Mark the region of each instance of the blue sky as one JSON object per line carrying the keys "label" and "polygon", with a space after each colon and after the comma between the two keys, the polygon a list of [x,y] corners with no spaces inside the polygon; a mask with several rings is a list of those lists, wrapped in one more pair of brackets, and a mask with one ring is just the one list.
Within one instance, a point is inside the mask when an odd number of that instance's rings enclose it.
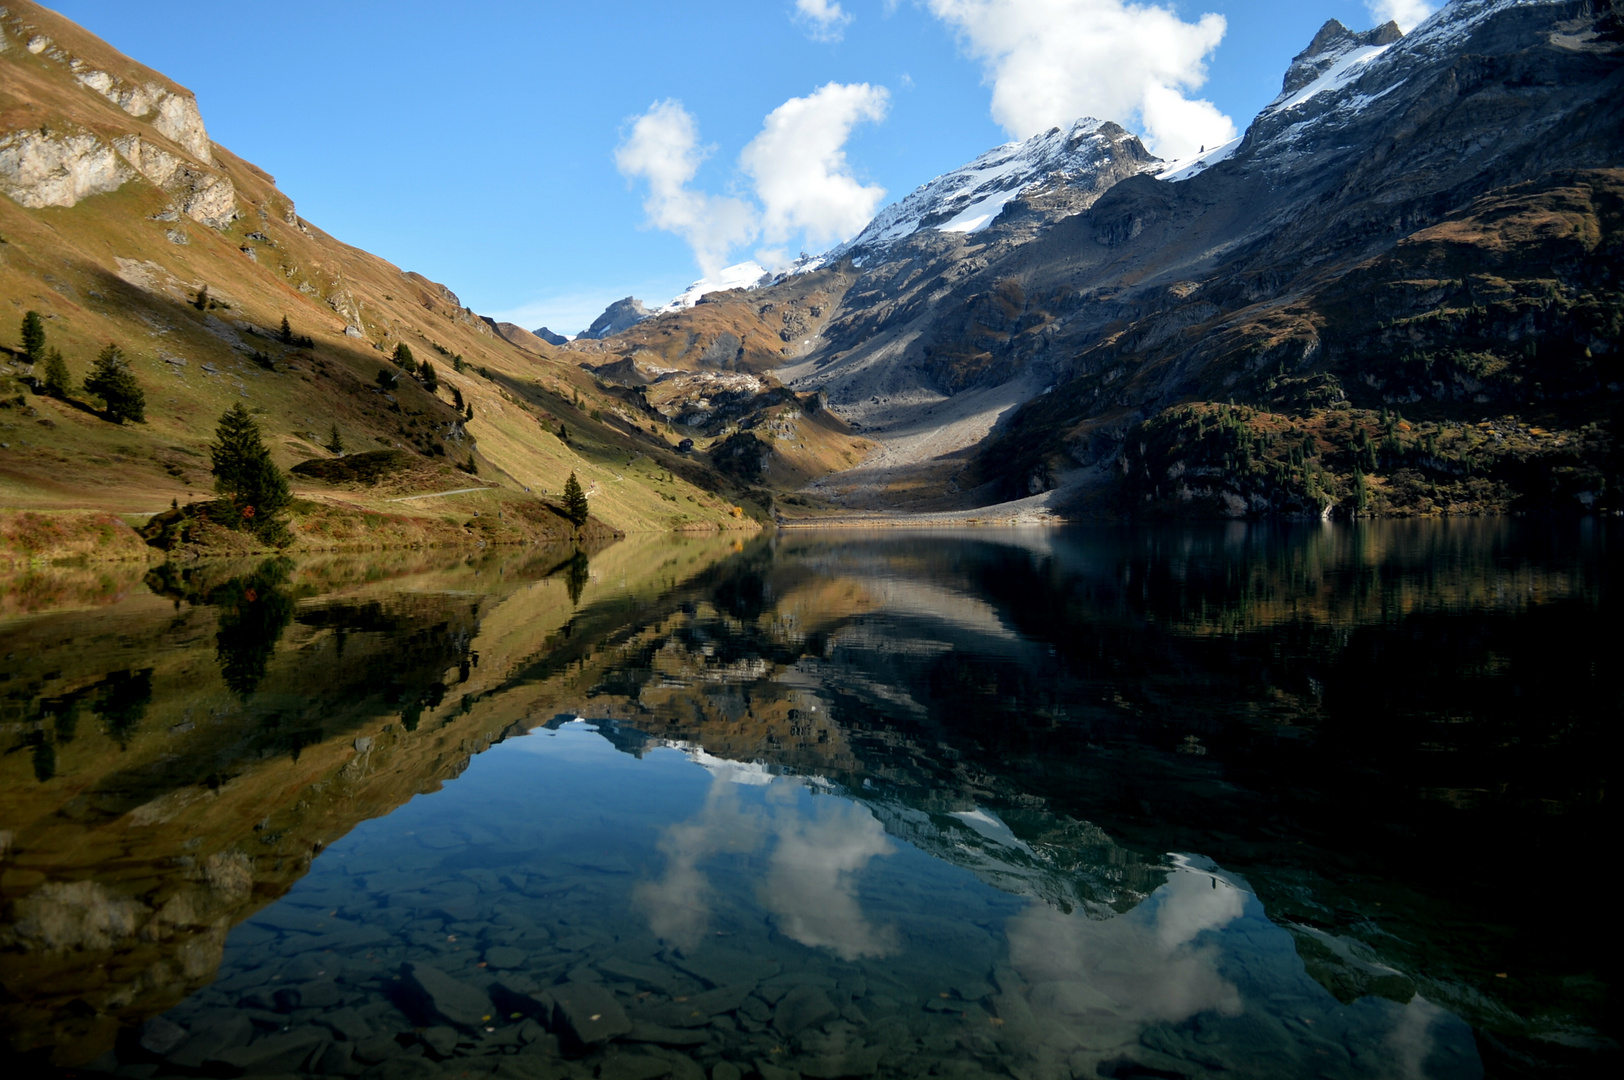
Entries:
{"label": "blue sky", "polygon": [[237,0],[203,9],[192,0],[56,0],[55,9],[196,92],[212,138],[274,174],[303,216],[343,240],[445,283],[476,311],[573,334],[612,300],[628,294],[663,303],[700,275],[700,265],[817,250],[875,207],[1072,108],[1124,122],[1171,156],[1183,143],[1211,139],[1229,122],[1238,130],[1277,93],[1285,67],[1328,17],[1362,30],[1390,13],[1410,22],[1426,11],[1423,0],[1165,1],[1158,11],[1110,0],[777,0],[601,3],[471,0],[452,5],[404,0]]}

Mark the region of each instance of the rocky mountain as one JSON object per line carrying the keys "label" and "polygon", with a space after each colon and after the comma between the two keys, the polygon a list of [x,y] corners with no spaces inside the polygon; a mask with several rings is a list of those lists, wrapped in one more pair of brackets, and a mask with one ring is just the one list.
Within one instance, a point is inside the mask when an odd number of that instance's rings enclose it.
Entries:
{"label": "rocky mountain", "polygon": [[899,202],[882,210],[858,236],[826,253],[814,265],[832,265],[849,256],[856,265],[883,259],[897,242],[927,229],[947,233],[971,234],[986,229],[1014,199],[1041,200],[1044,194],[1050,195],[1051,212],[1060,216],[1086,208],[1091,199],[1128,175],[1165,168],[1165,164],[1148,153],[1117,124],[1087,118],[1075,122],[1068,131],[1055,128],[1024,141],[1003,145],[920,187]]}
{"label": "rocky mountain", "polygon": [[552,331],[544,326],[531,332],[536,337],[553,346],[561,346],[567,344],[568,338]]}
{"label": "rocky mountain", "polygon": [[611,304],[588,328],[580,333],[580,339],[598,340],[624,331],[649,317],[654,313],[644,305],[641,300],[629,296]]}
{"label": "rocky mountain", "polygon": [[1624,89],[1620,19],[1615,3],[1584,0],[1455,0],[1406,37],[1392,24],[1358,34],[1332,20],[1288,67],[1279,94],[1237,141],[1184,162],[1158,162],[1121,126],[1089,120],[996,150],[908,195],[807,273],[657,317],[605,346],[626,357],[661,340],[666,364],[703,368],[728,341],[747,342],[809,278],[824,273],[819,311],[803,332],[740,354],[737,361],[828,398],[831,410],[880,444],[864,467],[820,484],[818,494],[849,506],[951,508],[1087,492],[1095,508],[1232,514],[1504,510],[1530,498],[1577,508],[1620,502],[1611,424],[1619,387],[1619,196],[1624,137],[1611,107]]}

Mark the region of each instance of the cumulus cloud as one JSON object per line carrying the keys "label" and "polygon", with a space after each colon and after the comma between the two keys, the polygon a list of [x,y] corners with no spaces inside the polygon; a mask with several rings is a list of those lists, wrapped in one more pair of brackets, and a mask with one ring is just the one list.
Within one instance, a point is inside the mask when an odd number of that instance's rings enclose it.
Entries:
{"label": "cumulus cloud", "polygon": [[958,31],[967,51],[980,62],[993,89],[992,115],[1013,137],[1022,138],[1087,116],[1140,125],[1152,151],[1165,158],[1182,157],[1236,137],[1235,123],[1209,102],[1188,97],[1206,81],[1206,58],[1222,39],[1228,26],[1223,16],[1208,13],[1188,23],[1170,8],[1111,0],[925,0],[930,12]]}
{"label": "cumulus cloud", "polygon": [[844,147],[857,123],[882,121],[888,109],[889,93],[885,88],[862,84],[828,84],[806,97],[790,99],[767,116],[760,134],[744,149],[739,162],[750,178],[763,207],[762,230],[767,243],[780,243],[798,234],[820,248],[861,231],[886,193],[882,187],[862,184],[853,176]]}
{"label": "cumulus cloud", "polygon": [[703,271],[709,276],[726,265],[728,252],[755,237],[757,230],[755,210],[746,202],[737,198],[713,196],[689,187],[710,150],[700,147],[697,121],[679,102],[670,99],[656,103],[633,123],[630,132],[614,153],[618,170],[629,179],[645,179],[650,191],[643,205],[651,226],[675,233],[687,241]]}
{"label": "cumulus cloud", "polygon": [[1424,0],[1367,0],[1367,7],[1379,25],[1391,21],[1397,22],[1401,29],[1407,33],[1433,13],[1437,6]]}
{"label": "cumulus cloud", "polygon": [[845,28],[855,17],[844,11],[840,3],[829,0],[796,0],[797,19],[807,30],[809,36],[818,41],[839,41],[843,35]]}

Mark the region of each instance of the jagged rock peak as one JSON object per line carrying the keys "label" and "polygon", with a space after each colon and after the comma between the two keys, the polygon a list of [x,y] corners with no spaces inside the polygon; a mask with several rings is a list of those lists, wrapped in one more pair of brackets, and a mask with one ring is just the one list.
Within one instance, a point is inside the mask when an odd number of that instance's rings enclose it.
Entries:
{"label": "jagged rock peak", "polygon": [[654,313],[643,304],[641,300],[629,296],[611,304],[579,337],[596,340],[604,338],[623,331],[650,317]]}
{"label": "jagged rock peak", "polygon": [[551,330],[544,326],[531,331],[534,336],[554,346],[562,346],[568,342],[568,338]]}
{"label": "jagged rock peak", "polygon": [[1282,94],[1290,94],[1312,83],[1333,66],[1337,61],[1355,48],[1384,46],[1400,40],[1403,34],[1396,22],[1390,21],[1383,25],[1362,33],[1352,32],[1337,19],[1330,19],[1324,24],[1304,51],[1294,58],[1283,80]]}

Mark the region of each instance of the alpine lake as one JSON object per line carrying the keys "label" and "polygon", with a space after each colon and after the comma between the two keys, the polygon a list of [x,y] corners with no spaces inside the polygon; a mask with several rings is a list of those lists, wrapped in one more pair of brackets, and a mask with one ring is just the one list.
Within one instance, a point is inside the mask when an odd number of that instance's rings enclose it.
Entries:
{"label": "alpine lake", "polygon": [[0,1006],[9,1076],[726,1079],[873,1077],[1435,1077],[1617,1075],[1617,937],[1605,880],[1621,705],[1617,522],[1508,519],[1381,523],[839,532],[793,531],[747,538],[633,537],[598,551],[539,549],[131,568],[57,567],[0,581]]}

